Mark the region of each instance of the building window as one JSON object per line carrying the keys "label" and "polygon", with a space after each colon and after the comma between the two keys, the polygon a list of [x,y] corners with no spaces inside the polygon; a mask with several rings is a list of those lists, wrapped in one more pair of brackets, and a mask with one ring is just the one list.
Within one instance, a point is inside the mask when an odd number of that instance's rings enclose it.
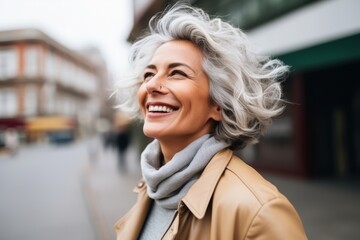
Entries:
{"label": "building window", "polygon": [[25,76],[30,78],[38,76],[39,66],[39,49],[38,47],[34,45],[35,46],[29,46],[26,48],[25,55]]}
{"label": "building window", "polygon": [[72,103],[72,98],[71,100],[70,96],[68,96],[62,100],[64,101],[63,104],[63,110],[65,115],[70,116],[71,116],[72,112],[72,108],[73,104]]}
{"label": "building window", "polygon": [[0,80],[3,80],[16,77],[18,68],[18,57],[16,49],[13,47],[9,48],[0,48]]}
{"label": "building window", "polygon": [[46,114],[53,114],[55,111],[55,102],[56,86],[52,83],[48,83],[50,82],[46,83],[45,84],[43,88],[43,95],[45,99],[45,110]]}
{"label": "building window", "polygon": [[1,105],[0,112],[0,117],[12,117],[16,116],[18,110],[17,105],[17,98],[15,89],[5,88],[1,89],[0,90],[0,107]]}
{"label": "building window", "polygon": [[25,96],[25,100],[24,104],[25,110],[25,115],[28,116],[33,116],[37,114],[38,101],[37,97],[38,95],[36,86],[32,86],[30,85],[26,87]]}
{"label": "building window", "polygon": [[44,72],[45,76],[49,81],[53,81],[54,80],[56,76],[55,69],[56,59],[53,53],[49,50],[46,54],[45,56],[44,67]]}

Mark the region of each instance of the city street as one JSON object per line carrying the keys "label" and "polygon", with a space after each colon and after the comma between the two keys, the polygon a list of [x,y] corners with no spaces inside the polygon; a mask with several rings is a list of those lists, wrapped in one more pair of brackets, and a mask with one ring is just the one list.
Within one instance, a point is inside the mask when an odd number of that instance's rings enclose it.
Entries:
{"label": "city street", "polygon": [[[15,157],[0,155],[0,239],[9,240],[27,239],[32,240],[64,239],[89,240],[106,240],[115,239],[114,224],[124,213],[128,211],[135,201],[137,196],[131,192],[140,176],[137,151],[132,145],[127,154],[127,169],[119,168],[115,152],[111,149],[103,149],[99,139],[95,138],[90,140],[82,141],[69,145],[58,146],[48,145],[24,146]],[[275,184],[289,199],[294,205],[302,219],[309,239],[324,240],[355,239],[360,233],[360,191],[358,182],[338,181],[303,180],[289,177],[285,177],[266,174],[265,177]]]}
{"label": "city street", "polygon": [[[0,155],[0,239],[13,240],[19,239],[40,240],[73,239],[80,240],[115,239],[113,224],[133,203],[135,199],[121,194],[121,190],[130,192],[138,176],[131,177],[121,176],[117,173],[116,157],[111,150],[103,150],[100,143],[93,140],[80,142],[69,145],[54,146],[50,145],[25,146],[21,148],[16,156]],[[98,159],[104,159],[101,163]],[[135,165],[133,171],[137,170]],[[105,167],[105,172],[101,171]]]}

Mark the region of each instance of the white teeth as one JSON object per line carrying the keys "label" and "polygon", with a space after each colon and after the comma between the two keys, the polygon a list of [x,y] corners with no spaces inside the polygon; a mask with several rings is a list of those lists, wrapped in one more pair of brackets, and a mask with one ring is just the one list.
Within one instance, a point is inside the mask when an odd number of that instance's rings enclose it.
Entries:
{"label": "white teeth", "polygon": [[149,106],[149,111],[152,112],[165,112],[169,113],[174,111],[175,110],[171,108],[166,106]]}

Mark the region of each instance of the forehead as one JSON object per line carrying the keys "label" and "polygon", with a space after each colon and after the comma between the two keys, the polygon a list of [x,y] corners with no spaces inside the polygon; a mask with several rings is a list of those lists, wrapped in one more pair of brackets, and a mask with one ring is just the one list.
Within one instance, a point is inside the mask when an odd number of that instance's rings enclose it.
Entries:
{"label": "forehead", "polygon": [[181,62],[185,63],[194,67],[200,67],[202,61],[203,55],[199,48],[197,48],[194,44],[189,41],[183,40],[173,40],[175,41],[170,41],[163,44],[159,47],[157,49],[154,53],[151,60],[150,59],[150,64],[169,64],[173,62]]}

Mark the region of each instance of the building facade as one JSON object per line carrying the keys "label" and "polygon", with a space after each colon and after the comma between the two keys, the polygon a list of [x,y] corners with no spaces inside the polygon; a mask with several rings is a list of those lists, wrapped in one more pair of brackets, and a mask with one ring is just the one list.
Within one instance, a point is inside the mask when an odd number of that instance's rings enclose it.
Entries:
{"label": "building facade", "polygon": [[24,29],[20,30],[0,31],[0,128],[3,133],[8,128],[16,128],[24,139],[30,141],[42,141],[57,132],[66,131],[77,136],[90,133],[95,126],[98,119],[104,117],[110,117],[104,109],[104,101],[105,97],[101,89],[105,89],[109,86],[107,82],[106,66],[81,53],[69,49],[39,30],[33,29]]}
{"label": "building facade", "polygon": [[[286,64],[292,66],[290,75],[283,85],[285,98],[288,103],[284,114],[276,119],[258,145],[245,148],[240,154],[246,155],[252,165],[261,170],[276,172],[307,178],[360,178],[360,82],[356,72],[360,65],[360,2],[355,0],[294,0],[290,1],[284,0],[263,1],[259,0],[192,0],[191,4],[202,8],[209,13],[223,18],[240,27],[247,33],[249,37],[264,53],[280,59]],[[134,25],[128,40],[133,41],[147,25],[149,18],[176,1],[134,0],[135,10]]]}

